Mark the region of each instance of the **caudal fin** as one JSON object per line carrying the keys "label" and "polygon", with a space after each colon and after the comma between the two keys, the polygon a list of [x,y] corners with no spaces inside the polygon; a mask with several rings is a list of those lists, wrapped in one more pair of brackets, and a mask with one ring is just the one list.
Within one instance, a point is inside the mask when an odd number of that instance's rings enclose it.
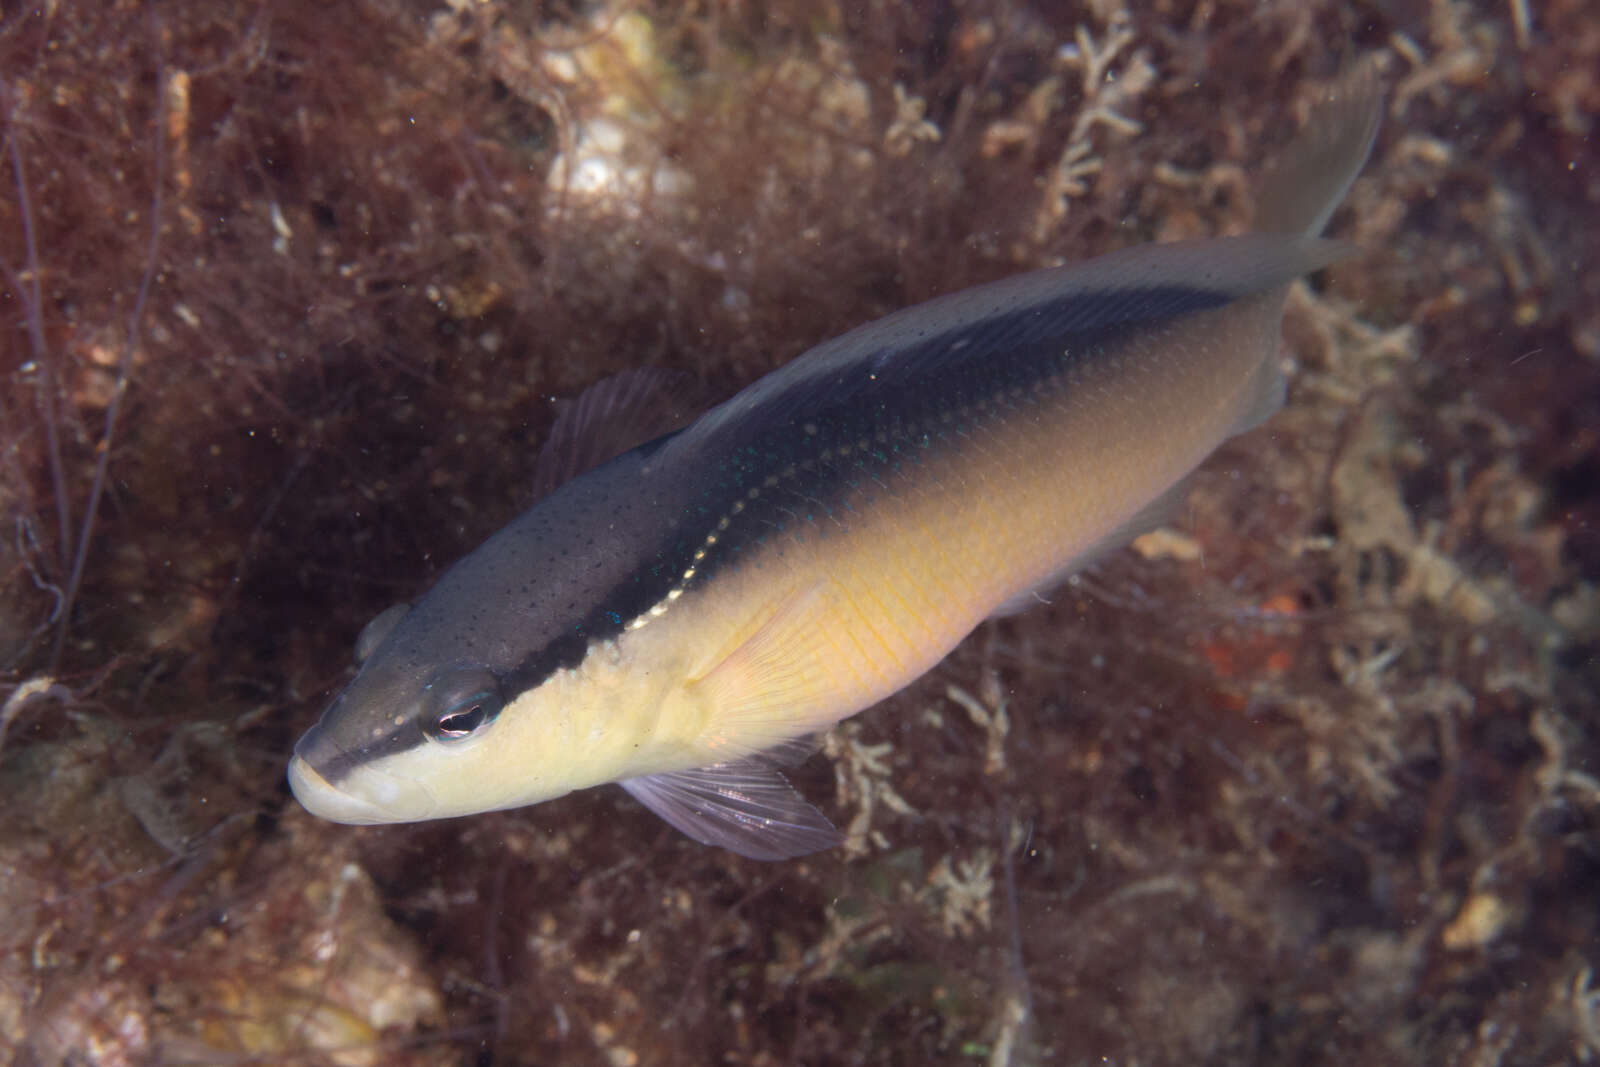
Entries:
{"label": "caudal fin", "polygon": [[1373,63],[1369,60],[1356,64],[1328,89],[1306,126],[1279,159],[1259,198],[1254,229],[1262,233],[1319,235],[1342,200],[1371,152],[1382,114],[1383,91]]}

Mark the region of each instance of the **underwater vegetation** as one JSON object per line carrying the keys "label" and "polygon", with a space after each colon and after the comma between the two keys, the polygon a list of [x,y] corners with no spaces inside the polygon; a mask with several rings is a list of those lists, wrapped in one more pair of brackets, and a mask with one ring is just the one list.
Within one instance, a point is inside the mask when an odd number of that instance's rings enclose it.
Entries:
{"label": "underwater vegetation", "polygon": [[[571,453],[595,460],[449,569],[415,604],[385,610],[357,638],[358,674],[296,745],[287,775],[295,797],[312,814],[351,826],[411,822],[515,808],[613,782],[690,838],[756,859],[787,860],[842,844],[838,830],[781,775],[816,750],[815,736],[903,689],[942,661],[982,622],[1039,607],[1088,562],[1168,523],[1187,496],[1187,478],[1223,440],[1254,430],[1283,407],[1287,381],[1279,351],[1281,317],[1291,283],[1354,253],[1318,236],[1371,152],[1384,100],[1368,65],[1330,89],[1263,189],[1252,235],[1145,245],[952,293],[881,318],[814,347],[693,420],[652,428],[659,372],[631,371],[590,386],[552,428],[535,467],[575,467]],[[642,443],[598,450],[594,442],[622,434]]]}
{"label": "underwater vegetation", "polygon": [[[1596,761],[1600,626],[1600,169],[1600,29],[1585,4],[829,3],[71,3],[0,14],[0,798],[0,1060],[22,1064],[1548,1063],[1600,1058],[1600,767]],[[349,677],[356,634],[520,512],[536,495],[535,459],[567,397],[628,368],[675,370],[714,402],[847,328],[943,292],[1139,243],[1246,231],[1260,170],[1352,55],[1371,55],[1390,94],[1377,150],[1329,230],[1366,250],[1291,290],[1285,324],[1289,404],[1266,428],[1222,447],[1170,525],[1107,557],[1034,611],[986,624],[926,678],[834,731],[792,777],[845,834],[841,848],[785,863],[758,863],[682,838],[617,790],[580,792],[533,808],[415,826],[336,827],[299,810],[282,777],[292,744]]]}

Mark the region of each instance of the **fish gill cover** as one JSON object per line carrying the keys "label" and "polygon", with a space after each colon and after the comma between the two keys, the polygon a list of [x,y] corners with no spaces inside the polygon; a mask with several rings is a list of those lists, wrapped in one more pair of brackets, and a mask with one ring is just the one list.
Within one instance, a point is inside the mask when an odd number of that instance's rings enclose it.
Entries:
{"label": "fish gill cover", "polygon": [[[1090,4],[252,4],[104,5],[62,1],[0,18],[0,304],[8,342],[0,348],[0,790],[0,1056],[25,1065],[216,1062],[417,1063],[1549,1062],[1598,1054],[1595,645],[1600,635],[1600,318],[1594,117],[1600,109],[1600,43],[1585,4],[1253,7]],[[1374,53],[1391,90],[1387,133],[1331,230],[1369,250],[1290,296],[1291,403],[1266,432],[1230,445],[1204,469],[1178,521],[1109,558],[1038,610],[986,626],[922,682],[834,733],[795,777],[848,834],[839,852],[779,866],[753,863],[683,840],[614,791],[466,821],[354,832],[305,817],[280,784],[288,746],[345,678],[356,633],[526,506],[556,398],[639,364],[683,370],[724,395],[842,329],[944,291],[1138,242],[1245,230],[1261,161],[1286,140],[1350,53]]]}

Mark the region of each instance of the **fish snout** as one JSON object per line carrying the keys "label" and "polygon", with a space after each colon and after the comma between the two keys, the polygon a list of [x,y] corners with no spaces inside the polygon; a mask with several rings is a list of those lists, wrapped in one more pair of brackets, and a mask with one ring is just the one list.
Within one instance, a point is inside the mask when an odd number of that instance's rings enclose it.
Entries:
{"label": "fish snout", "polygon": [[288,780],[295,797],[309,813],[329,821],[353,825],[370,825],[417,821],[432,818],[437,808],[436,801],[426,788],[417,783],[379,772],[367,766],[356,767],[340,778],[337,785],[330,781],[302,756],[296,754],[289,763]]}

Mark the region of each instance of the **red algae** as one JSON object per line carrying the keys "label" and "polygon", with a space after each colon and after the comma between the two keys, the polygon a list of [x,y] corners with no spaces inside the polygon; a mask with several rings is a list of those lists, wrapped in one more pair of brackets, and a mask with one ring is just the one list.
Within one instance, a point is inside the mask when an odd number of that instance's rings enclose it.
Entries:
{"label": "red algae", "polygon": [[[0,348],[0,771],[10,815],[0,836],[0,1047],[19,1065],[268,1061],[320,1064],[1548,1062],[1597,1056],[1595,643],[1600,640],[1600,405],[1593,20],[1576,0],[1481,9],[1075,4],[417,4],[46,5],[0,20],[0,314],[10,342]],[[1243,230],[1262,161],[1288,139],[1316,92],[1356,53],[1375,53],[1392,97],[1378,149],[1331,228],[1368,251],[1292,294],[1285,333],[1294,369],[1289,407],[1205,466],[1174,529],[1104,561],[1029,614],[988,624],[926,679],[838,730],[795,779],[851,836],[845,848],[787,864],[756,864],[685,841],[613,790],[465,821],[362,830],[311,821],[281,784],[289,746],[345,677],[356,633],[526,506],[554,399],[629,366],[683,370],[721,396],[851,325],[943,291],[1132,243]]]}

